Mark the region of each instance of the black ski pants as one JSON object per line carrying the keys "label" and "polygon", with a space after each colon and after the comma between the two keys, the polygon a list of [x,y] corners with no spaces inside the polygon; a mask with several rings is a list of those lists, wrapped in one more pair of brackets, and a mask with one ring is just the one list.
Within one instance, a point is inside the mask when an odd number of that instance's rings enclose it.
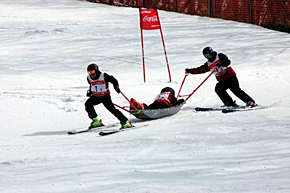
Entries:
{"label": "black ski pants", "polygon": [[226,90],[229,89],[240,99],[244,102],[246,103],[251,100],[254,100],[240,88],[237,76],[234,76],[225,81],[221,81],[216,84],[215,91],[219,97],[225,105],[232,104],[234,103],[232,99],[228,93],[227,94]]}
{"label": "black ski pants", "polygon": [[94,106],[99,104],[102,103],[105,107],[107,109],[123,124],[128,120],[118,109],[116,109],[112,102],[110,94],[108,94],[106,95],[101,97],[91,96],[85,103],[85,108],[88,114],[89,118],[93,119],[93,118],[97,117],[97,114],[94,108]]}

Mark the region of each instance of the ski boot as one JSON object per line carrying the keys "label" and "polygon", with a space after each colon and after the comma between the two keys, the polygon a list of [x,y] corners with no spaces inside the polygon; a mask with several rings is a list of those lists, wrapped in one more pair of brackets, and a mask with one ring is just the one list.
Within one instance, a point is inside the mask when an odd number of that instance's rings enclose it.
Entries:
{"label": "ski boot", "polygon": [[255,107],[258,105],[254,102],[256,101],[251,100],[247,102],[246,105],[248,107],[252,107],[250,108]]}
{"label": "ski boot", "polygon": [[231,108],[235,108],[239,107],[236,103],[236,101],[231,101],[233,102],[229,102],[223,103],[225,104],[221,107]]}
{"label": "ski boot", "polygon": [[121,129],[124,129],[133,127],[131,123],[127,120],[125,123],[121,124]]}
{"label": "ski boot", "polygon": [[[130,106],[130,110],[137,110],[134,108],[137,108],[139,110],[144,110],[144,105],[136,101],[135,99],[131,98],[130,102],[131,100]],[[132,105],[133,103],[134,107]]]}
{"label": "ski boot", "polygon": [[103,124],[101,120],[98,120],[98,118],[94,118],[91,123],[90,128],[94,128],[98,127],[103,126]]}

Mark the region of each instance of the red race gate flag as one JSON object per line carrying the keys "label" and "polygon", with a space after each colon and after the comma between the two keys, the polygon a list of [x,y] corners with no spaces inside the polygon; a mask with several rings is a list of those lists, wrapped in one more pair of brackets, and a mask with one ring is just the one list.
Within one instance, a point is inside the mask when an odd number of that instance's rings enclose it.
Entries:
{"label": "red race gate flag", "polygon": [[157,9],[140,9],[140,25],[141,29],[146,30],[153,30],[162,28],[160,26],[159,18],[157,14]]}
{"label": "red race gate flag", "polygon": [[144,9],[141,7],[139,8],[140,22],[141,35],[142,51],[143,68],[143,72],[144,82],[146,82],[145,69],[145,55],[144,50],[143,31],[141,30],[154,30],[158,29],[160,30],[161,38],[163,44],[164,52],[166,60],[169,77],[169,81],[171,82],[171,77],[168,59],[164,40],[161,26],[159,18],[157,9]]}

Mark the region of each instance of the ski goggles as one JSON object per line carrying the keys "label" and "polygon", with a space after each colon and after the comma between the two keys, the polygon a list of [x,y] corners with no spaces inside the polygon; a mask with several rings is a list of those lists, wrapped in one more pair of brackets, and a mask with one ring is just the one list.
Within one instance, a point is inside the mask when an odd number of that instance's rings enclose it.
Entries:
{"label": "ski goggles", "polygon": [[92,71],[88,71],[88,73],[89,75],[97,73],[94,71],[96,70],[90,70]]}
{"label": "ski goggles", "polygon": [[211,57],[211,53],[206,53],[208,54],[204,54],[205,58],[207,58],[207,59]]}

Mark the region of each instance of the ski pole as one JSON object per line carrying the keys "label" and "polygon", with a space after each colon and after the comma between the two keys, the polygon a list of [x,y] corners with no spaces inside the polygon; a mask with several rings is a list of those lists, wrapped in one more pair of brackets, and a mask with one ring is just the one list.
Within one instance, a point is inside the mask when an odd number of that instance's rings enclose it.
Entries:
{"label": "ski pole", "polygon": [[186,101],[199,89],[202,85],[214,72],[214,70],[205,78],[207,79],[203,80],[201,84],[194,90],[193,91],[185,100]]}
{"label": "ski pole", "polygon": [[138,113],[139,111],[129,99],[124,95],[122,91],[119,92],[123,95],[123,96],[129,103]]}
{"label": "ski pole", "polygon": [[185,75],[180,88],[178,93],[177,98],[177,100],[180,95],[180,93],[186,78],[188,75],[189,74],[185,72]]}

